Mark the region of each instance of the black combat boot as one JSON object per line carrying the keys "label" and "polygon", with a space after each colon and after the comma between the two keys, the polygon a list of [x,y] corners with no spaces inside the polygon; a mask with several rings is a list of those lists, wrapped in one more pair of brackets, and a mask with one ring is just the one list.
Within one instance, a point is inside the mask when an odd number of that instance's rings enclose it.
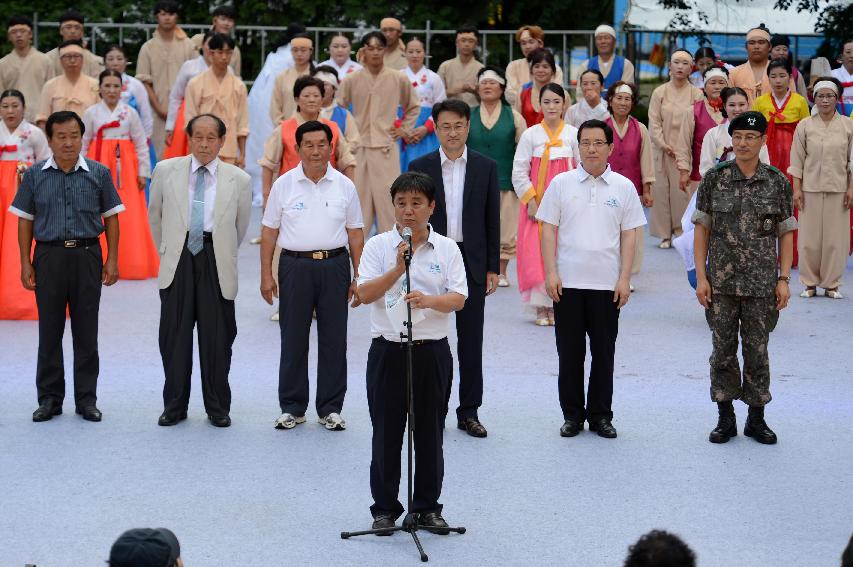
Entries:
{"label": "black combat boot", "polygon": [[715,429],[710,433],[709,438],[710,442],[719,444],[728,442],[733,437],[737,436],[737,430],[736,417],[734,411],[733,405],[731,401],[725,402],[718,402],[718,408],[719,414],[718,423]]}
{"label": "black combat boot", "polygon": [[754,407],[750,406],[747,419],[744,430],[744,434],[763,444],[777,444],[777,435],[769,428],[764,419],[764,407]]}

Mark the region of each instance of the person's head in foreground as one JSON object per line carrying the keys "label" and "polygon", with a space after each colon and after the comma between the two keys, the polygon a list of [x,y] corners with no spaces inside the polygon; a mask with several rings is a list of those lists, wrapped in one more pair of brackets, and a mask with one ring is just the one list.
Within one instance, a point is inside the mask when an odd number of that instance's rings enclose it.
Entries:
{"label": "person's head in foreground", "polygon": [[408,227],[416,234],[420,232],[426,231],[428,222],[435,206],[435,187],[433,181],[428,175],[418,172],[407,172],[400,175],[393,183],[390,189],[390,193],[394,208],[396,224],[401,229]]}
{"label": "person's head in foreground", "polygon": [[153,529],[147,528],[136,528],[124,532],[113,544],[107,564],[111,567],[183,567],[183,562],[180,556],[180,545],[174,533],[164,528]]}
{"label": "person's head in foreground", "polygon": [[654,530],[642,536],[636,543],[629,547],[629,552],[623,567],[695,567],[696,563],[695,553],[679,537],[664,530]]}

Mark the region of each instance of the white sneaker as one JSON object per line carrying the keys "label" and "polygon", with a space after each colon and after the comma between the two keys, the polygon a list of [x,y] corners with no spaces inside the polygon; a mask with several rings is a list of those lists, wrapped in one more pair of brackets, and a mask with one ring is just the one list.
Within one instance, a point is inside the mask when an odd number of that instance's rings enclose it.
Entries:
{"label": "white sneaker", "polygon": [[270,319],[270,321],[277,322],[278,322],[280,318],[279,312],[277,309],[275,312],[271,314]]}
{"label": "white sneaker", "polygon": [[289,413],[284,413],[274,422],[275,429],[291,429],[300,424],[305,423],[306,419],[304,415],[302,416],[295,416]]}
{"label": "white sneaker", "polygon": [[510,283],[508,279],[505,275],[501,274],[499,276],[498,287],[509,287]]}
{"label": "white sneaker", "polygon": [[338,413],[333,412],[324,417],[319,417],[318,422],[322,425],[324,425],[327,430],[334,431],[341,431],[346,429],[346,423],[343,419]]}
{"label": "white sneaker", "polygon": [[258,245],[260,244],[262,240],[260,236],[256,237],[255,237],[250,240],[250,244],[254,245]]}

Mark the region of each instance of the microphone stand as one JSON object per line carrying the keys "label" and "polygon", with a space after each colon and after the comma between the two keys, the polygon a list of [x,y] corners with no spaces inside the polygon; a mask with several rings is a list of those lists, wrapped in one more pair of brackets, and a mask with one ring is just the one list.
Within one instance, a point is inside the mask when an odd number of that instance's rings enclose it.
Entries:
{"label": "microphone stand", "polygon": [[[408,455],[407,480],[408,512],[405,516],[401,526],[350,532],[341,532],[341,539],[365,535],[390,534],[401,531],[410,533],[420,555],[421,561],[426,563],[429,559],[417,535],[417,530],[424,530],[429,532],[446,531],[463,534],[467,531],[465,527],[433,528],[419,525],[419,514],[412,512],[413,504],[413,436],[415,425],[413,394],[413,347],[412,324],[412,311],[411,304],[407,302],[407,321],[404,322],[406,333],[400,332],[401,343],[405,339],[406,357],[406,389],[407,411],[407,449]],[[411,243],[404,255],[405,267],[405,285],[407,294],[411,293],[410,266],[413,252]]]}

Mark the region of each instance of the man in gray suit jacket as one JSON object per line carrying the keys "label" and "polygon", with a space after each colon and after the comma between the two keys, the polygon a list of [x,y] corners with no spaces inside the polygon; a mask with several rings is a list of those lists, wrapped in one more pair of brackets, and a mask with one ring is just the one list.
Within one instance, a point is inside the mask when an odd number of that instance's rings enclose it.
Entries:
{"label": "man in gray suit jacket", "polygon": [[228,380],[233,342],[237,334],[234,302],[237,292],[237,250],[246,233],[250,218],[252,195],[249,175],[240,169],[216,158],[225,140],[226,126],[219,118],[209,114],[202,114],[190,121],[186,127],[191,155],[160,162],[153,172],[149,208],[149,221],[153,238],[160,255],[159,283],[161,302],[159,344],[165,373],[164,410],[157,423],[162,426],[174,425],[186,418],[190,392],[193,352],[193,328],[197,324],[203,400],[209,420],[217,427],[228,427],[231,396]]}

